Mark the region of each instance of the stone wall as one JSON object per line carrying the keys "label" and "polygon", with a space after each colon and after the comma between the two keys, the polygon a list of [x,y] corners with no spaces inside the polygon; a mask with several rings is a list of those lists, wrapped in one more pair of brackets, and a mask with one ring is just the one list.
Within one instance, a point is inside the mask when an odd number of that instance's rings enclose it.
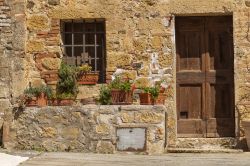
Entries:
{"label": "stone wall", "polygon": [[166,145],[165,126],[166,108],[163,106],[90,106],[74,107],[57,107],[35,108],[27,108],[21,112],[16,112],[10,128],[10,137],[13,147],[18,149],[52,151],[71,151],[86,152],[109,153],[117,153],[116,144],[117,142],[116,131],[117,127],[121,128],[132,127],[147,128],[146,139],[146,148],[145,153],[154,154],[163,153]]}
{"label": "stone wall", "polygon": [[[2,128],[4,111],[5,111],[6,107],[8,108],[9,102],[8,98],[9,96],[9,89],[8,85],[10,80],[8,79],[10,78],[9,75],[8,55],[6,55],[12,48],[12,46],[8,43],[11,43],[11,37],[12,33],[11,28],[11,20],[10,7],[2,0],[0,2],[0,34],[1,38],[0,45],[0,66],[1,78],[0,85],[1,83],[0,96],[1,100],[0,101],[0,128]],[[2,137],[2,132],[0,132],[0,137]],[[1,138],[0,141],[2,141]]]}
{"label": "stone wall", "polygon": [[242,7],[238,8],[234,14],[234,29],[235,51],[235,80],[236,108],[236,117],[238,118],[239,128],[237,132],[238,136],[243,136],[244,132],[242,126],[241,128],[240,122],[241,120],[250,119],[250,102],[249,104],[250,98],[250,70],[249,66],[250,62],[250,8],[249,1],[241,1],[243,2],[238,2],[238,5]]}
{"label": "stone wall", "polygon": [[[26,37],[25,18],[25,5],[24,0],[17,1],[11,0],[0,0],[0,61],[0,86],[1,84],[0,93],[0,128],[2,128],[3,118],[3,114],[6,119],[10,118],[7,115],[11,115],[12,109],[12,105],[15,101],[13,99],[21,94],[24,88],[25,76],[24,72],[25,70],[25,63],[24,59],[25,55],[25,41]],[[0,135],[0,141],[2,141],[2,137]]]}

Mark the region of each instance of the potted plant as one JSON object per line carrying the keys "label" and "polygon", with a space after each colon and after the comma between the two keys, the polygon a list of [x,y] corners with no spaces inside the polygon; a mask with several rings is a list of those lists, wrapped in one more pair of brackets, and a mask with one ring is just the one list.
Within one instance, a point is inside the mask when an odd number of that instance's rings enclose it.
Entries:
{"label": "potted plant", "polygon": [[92,67],[87,64],[85,64],[77,68],[77,80],[78,84],[83,85],[93,85],[97,84],[99,77],[99,72],[94,72],[92,71]]}
{"label": "potted plant", "polygon": [[42,86],[38,87],[38,93],[39,93],[37,97],[37,102],[38,106],[43,107],[43,106],[47,106],[48,104],[48,98],[51,96],[52,92],[51,88],[47,86]]}
{"label": "potted plant", "polygon": [[115,78],[109,85],[111,96],[111,100],[113,105],[125,105],[132,104],[132,100],[133,90],[134,90],[131,82],[129,81],[131,80],[121,80],[120,77],[115,77]]}
{"label": "potted plant", "polygon": [[52,92],[51,88],[47,87],[49,86],[45,86],[35,87],[29,86],[29,88],[27,88],[24,92],[24,94],[26,98],[26,106],[41,106],[39,107],[47,106],[47,98],[50,97],[50,96]]}
{"label": "potted plant", "polygon": [[29,88],[25,89],[24,92],[25,100],[25,104],[27,107],[38,106],[37,99],[38,94],[39,96],[38,89],[38,88],[33,87],[29,86]]}
{"label": "potted plant", "polygon": [[102,86],[100,90],[100,92],[98,102],[102,105],[108,105],[112,104],[111,97],[111,91],[109,87],[107,86]]}
{"label": "potted plant", "polygon": [[166,88],[165,88],[161,86],[159,90],[159,93],[157,99],[156,97],[155,104],[158,105],[164,105],[165,104],[165,100],[167,96],[165,90],[166,92]]}
{"label": "potted plant", "polygon": [[59,79],[56,88],[56,94],[53,94],[50,98],[50,102],[49,100],[50,105],[72,105],[77,95],[78,91],[77,83],[76,79],[77,75],[75,68],[63,63],[61,63],[61,66],[58,73]]}
{"label": "potted plant", "polygon": [[143,91],[144,92],[139,94],[140,100],[140,104],[143,105],[152,105],[156,104],[156,99],[158,98],[159,94],[159,87],[157,86],[153,86],[155,87],[149,87],[139,88],[143,90]]}
{"label": "potted plant", "polygon": [[49,99],[49,105],[52,106],[68,106],[73,105],[75,98],[75,96],[71,94],[67,94],[63,93],[65,94],[53,94]]}

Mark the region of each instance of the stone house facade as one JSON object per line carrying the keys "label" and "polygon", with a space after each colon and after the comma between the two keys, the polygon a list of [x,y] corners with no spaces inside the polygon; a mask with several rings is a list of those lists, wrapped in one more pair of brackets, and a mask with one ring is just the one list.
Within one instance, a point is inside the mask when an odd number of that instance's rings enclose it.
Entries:
{"label": "stone house facade", "polygon": [[[91,53],[91,44],[101,45],[101,49],[94,47],[93,55],[99,59],[93,59],[95,67],[101,66],[103,83],[110,80],[113,73],[121,68],[131,78],[148,86],[158,80],[164,80],[169,87],[165,106],[168,111],[167,127],[173,133],[168,139],[168,146],[176,146],[192,140],[188,134],[197,134],[197,130],[190,133],[184,133],[198,123],[186,123],[190,126],[181,131],[177,125],[181,126],[180,117],[189,118],[188,110],[193,108],[187,104],[183,110],[177,103],[192,103],[191,97],[202,98],[199,105],[200,109],[206,112],[201,103],[213,102],[209,100],[204,102],[202,95],[207,95],[206,90],[202,91],[203,85],[193,88],[198,84],[204,84],[199,82],[179,82],[179,65],[184,65],[184,69],[196,70],[196,64],[203,66],[203,59],[197,59],[196,54],[191,61],[182,58],[181,46],[177,45],[183,41],[188,40],[194,43],[192,48],[200,48],[202,55],[210,50],[202,50],[202,44],[196,42],[201,42],[206,34],[206,30],[198,37],[191,33],[190,39],[184,39],[179,32],[186,31],[185,27],[191,28],[194,32],[199,31],[199,27],[207,28],[210,24],[210,18],[219,18],[227,18],[232,28],[230,32],[232,39],[230,47],[223,47],[224,40],[230,41],[226,38],[222,38],[221,48],[213,48],[219,50],[220,62],[228,58],[222,56],[232,55],[230,62],[233,68],[230,87],[232,96],[229,100],[233,103],[228,110],[233,110],[232,117],[221,117],[230,121],[233,131],[225,131],[231,132],[227,137],[234,138],[240,142],[240,138],[244,136],[244,132],[240,124],[241,120],[250,118],[249,88],[250,74],[249,66],[250,60],[250,0],[211,0],[207,1],[193,0],[139,0],[133,1],[119,0],[20,0],[0,0],[0,66],[1,70],[0,113],[0,124],[2,125],[4,120],[9,122],[12,117],[12,110],[17,98],[29,84],[38,85],[45,83],[49,85],[55,84],[60,63],[65,56],[78,56],[85,51]],[[90,34],[87,40],[88,27],[80,34],[87,38],[71,38],[76,30],[78,23],[89,27],[96,36],[95,41]],[[92,87],[85,86],[80,88],[84,93],[83,97],[95,97],[98,93],[99,85]],[[213,135],[214,130],[211,130],[210,136],[206,125],[205,133],[202,137],[224,137],[219,135]],[[104,36],[98,35],[98,25],[92,30],[94,24],[104,24],[100,28]],[[193,19],[203,23],[191,25]],[[191,63],[193,67],[185,68],[185,63]],[[184,134],[187,139],[179,138],[178,134]],[[221,120],[222,125],[215,126],[220,127],[228,123]],[[133,64],[140,64],[140,68],[135,68]],[[151,67],[157,61],[157,68]],[[225,51],[223,50],[231,49],[231,54]],[[184,83],[191,85],[185,89]],[[188,94],[196,94],[196,96],[188,96]],[[189,20],[185,25],[183,20]],[[205,86],[211,85],[207,81]],[[221,21],[218,19],[218,28]],[[99,37],[103,39],[100,44]],[[186,96],[183,100],[180,96]]]}

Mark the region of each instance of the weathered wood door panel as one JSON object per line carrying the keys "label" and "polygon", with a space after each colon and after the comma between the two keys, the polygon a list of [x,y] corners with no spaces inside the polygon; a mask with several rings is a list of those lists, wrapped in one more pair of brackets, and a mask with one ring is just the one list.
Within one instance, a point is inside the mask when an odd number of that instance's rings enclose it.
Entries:
{"label": "weathered wood door panel", "polygon": [[177,101],[178,117],[177,128],[179,136],[184,137],[203,137],[206,132],[205,126],[205,122],[203,119],[205,111],[205,71],[205,67],[204,36],[204,20],[197,17],[189,17],[188,19],[184,18],[178,19],[176,23],[177,29],[177,36],[176,40],[177,46]]}
{"label": "weathered wood door panel", "polygon": [[178,101],[178,109],[180,110],[178,114],[178,133],[180,133],[182,137],[203,137],[205,133],[206,129],[205,128],[205,121],[203,120],[204,108],[205,107],[201,105],[204,103],[203,98],[204,100],[203,91],[204,91],[203,84],[179,84],[178,87],[178,92],[177,92],[179,100]]}
{"label": "weathered wood door panel", "polygon": [[233,42],[232,17],[209,17],[211,18],[206,18],[205,31],[207,38],[207,55],[208,63],[206,71],[206,76],[207,90],[206,88],[207,102],[207,137],[225,137],[234,136],[235,125],[234,116],[234,89],[233,72],[234,68],[233,61]]}
{"label": "weathered wood door panel", "polygon": [[177,123],[178,137],[218,137],[233,136],[234,132],[233,93],[233,51],[232,28],[232,17],[224,16],[226,17],[176,17],[176,36],[177,58],[177,109],[178,121]]}

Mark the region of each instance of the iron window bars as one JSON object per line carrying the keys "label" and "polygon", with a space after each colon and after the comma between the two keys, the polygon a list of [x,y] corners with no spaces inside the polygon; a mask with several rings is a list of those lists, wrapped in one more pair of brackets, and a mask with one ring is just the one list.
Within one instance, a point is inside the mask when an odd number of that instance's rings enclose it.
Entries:
{"label": "iron window bars", "polygon": [[99,82],[104,83],[106,76],[106,54],[105,41],[106,37],[105,32],[105,19],[83,19],[81,20],[61,20],[61,27],[62,43],[63,41],[62,47],[64,56],[63,57],[63,61],[67,64],[75,66],[79,66],[83,64],[88,63],[92,67],[92,71],[99,72]]}

